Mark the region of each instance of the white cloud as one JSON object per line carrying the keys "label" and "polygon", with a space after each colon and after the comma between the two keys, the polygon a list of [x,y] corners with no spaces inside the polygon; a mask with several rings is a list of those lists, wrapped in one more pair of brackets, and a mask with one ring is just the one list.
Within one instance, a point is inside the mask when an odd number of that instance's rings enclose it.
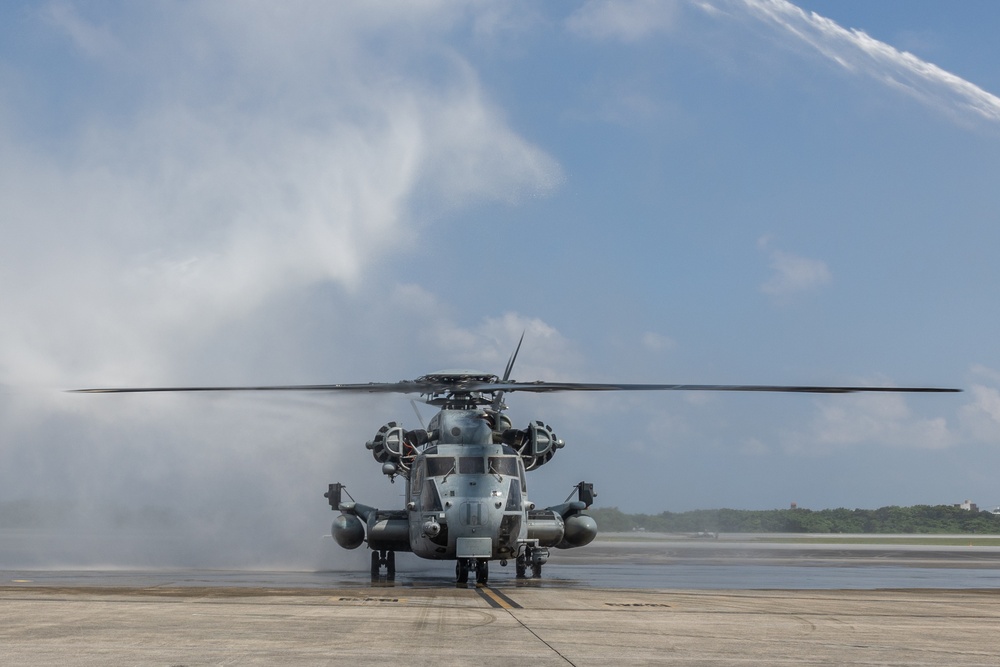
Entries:
{"label": "white cloud", "polygon": [[642,346],[647,350],[653,352],[660,352],[673,349],[676,345],[676,341],[665,335],[654,332],[645,332],[641,337]]}
{"label": "white cloud", "polygon": [[[925,105],[965,123],[975,119],[995,123],[1000,122],[1000,98],[961,77],[908,52],[874,38],[861,30],[845,28],[829,18],[805,10],[786,0],[688,0],[686,4],[714,19],[728,21],[750,19],[778,29],[788,45],[806,46],[852,74],[869,77],[905,94]],[[682,3],[678,2],[589,0],[566,20],[569,31],[586,38],[601,41],[639,42],[679,29]]]}
{"label": "white cloud", "polygon": [[830,283],[832,276],[825,262],[821,260],[803,257],[769,247],[770,241],[765,237],[758,242],[758,247],[767,252],[772,273],[771,277],[761,285],[761,291],[771,296],[782,297],[816,289]]}
{"label": "white cloud", "polygon": [[86,21],[80,17],[74,6],[66,2],[54,2],[44,6],[41,10],[41,15],[54,26],[69,36],[75,46],[88,57],[94,58],[118,55],[118,42],[107,25],[100,25]]}
{"label": "white cloud", "polygon": [[870,76],[917,99],[921,102],[940,111],[952,114],[972,115],[991,122],[1000,122],[1000,98],[982,89],[968,81],[937,66],[871,37],[860,30],[844,28],[832,20],[811,12],[807,12],[786,0],[723,0],[724,4],[737,10],[744,9],[754,17],[777,27],[787,34],[806,44],[849,72]]}
{"label": "white cloud", "polygon": [[[1000,443],[1000,388],[976,382],[965,393],[953,395],[959,400],[965,400],[964,405],[947,408],[952,416],[948,418],[916,413],[909,406],[906,395],[889,393],[863,394],[818,398],[813,401],[817,411],[806,426],[784,436],[781,440],[786,451],[807,454],[824,454],[843,448],[864,444],[912,449],[943,449],[975,443]],[[1000,375],[986,367],[978,366],[971,369],[974,375],[995,381]],[[934,402],[946,400],[938,397]]]}
{"label": "white cloud", "polygon": [[587,38],[598,40],[618,40],[626,42],[635,42],[655,34],[669,31],[675,26],[679,10],[679,3],[672,0],[632,0],[626,1],[600,0],[589,0],[568,18],[566,24],[570,31]]}
{"label": "white cloud", "polygon": [[977,384],[970,387],[969,391],[972,397],[972,402],[962,407],[959,413],[959,417],[964,428],[974,440],[982,442],[1000,442],[1000,390],[994,387]]}
{"label": "white cloud", "polygon": [[501,375],[522,334],[525,338],[513,369],[512,380],[552,380],[579,379],[573,375],[579,366],[579,360],[573,351],[573,344],[555,328],[540,318],[508,312],[498,317],[488,317],[471,327],[463,326],[448,318],[435,317],[427,326],[424,336],[434,342],[440,354],[473,368]]}
{"label": "white cloud", "polygon": [[772,453],[770,447],[758,438],[748,438],[739,445],[739,452],[744,455],[754,457],[761,457],[766,456]]}
{"label": "white cloud", "polygon": [[[98,104],[67,129],[67,141],[57,155],[21,141],[23,119],[0,125],[2,210],[6,243],[1,250],[5,319],[13,324],[0,331],[0,356],[8,380],[62,382],[84,377],[130,382],[152,376],[168,380],[170,359],[193,341],[286,291],[328,281],[356,290],[370,266],[412,245],[414,207],[432,215],[482,199],[510,202],[551,189],[561,180],[559,164],[508,128],[500,112],[484,99],[473,71],[456,55],[418,41],[401,40],[396,49],[412,49],[409,59],[366,44],[364,34],[404,32],[415,23],[442,31],[455,19],[450,5],[400,6],[401,12],[365,12],[346,6],[304,3],[304,16],[262,3],[238,6],[192,5],[176,12],[143,39],[121,23],[95,28],[69,6],[55,5],[52,14],[80,48],[93,49],[86,35],[107,35],[147,85],[148,96],[130,109]],[[94,78],[119,76],[117,63],[93,63]],[[200,64],[226,62],[228,72]],[[419,61],[434,63],[429,77]]]}
{"label": "white cloud", "polygon": [[816,399],[818,413],[805,432],[787,436],[785,440],[786,450],[814,454],[827,453],[830,449],[866,444],[914,449],[943,449],[955,445],[959,440],[948,426],[947,421],[942,417],[925,418],[912,413],[903,395],[878,393]]}

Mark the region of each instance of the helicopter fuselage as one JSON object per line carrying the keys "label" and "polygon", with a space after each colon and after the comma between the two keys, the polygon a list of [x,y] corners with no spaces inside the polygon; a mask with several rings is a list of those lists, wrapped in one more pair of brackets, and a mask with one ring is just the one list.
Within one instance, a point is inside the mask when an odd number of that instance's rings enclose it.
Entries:
{"label": "helicopter fuselage", "polygon": [[526,471],[546,462],[562,444],[547,425],[537,421],[523,431],[513,430],[505,416],[474,406],[444,407],[432,418],[427,430],[407,431],[393,421],[382,427],[368,446],[386,474],[406,478],[406,507],[401,510],[381,510],[354,502],[340,502],[341,484],[331,485],[327,496],[333,509],[342,511],[333,524],[333,536],[342,547],[352,549],[366,541],[373,554],[373,577],[384,563],[390,575],[394,573],[394,551],[409,551],[424,559],[457,560],[459,580],[475,566],[478,581],[485,581],[487,561],[516,559],[519,577],[530,566],[537,577],[551,547],[569,548],[589,543],[598,532],[593,519],[581,513],[591,502],[573,501],[538,511],[527,497]]}
{"label": "helicopter fuselage", "polygon": [[408,483],[407,503],[410,545],[413,552],[420,557],[433,559],[476,558],[492,559],[514,557],[518,546],[527,537],[526,506],[526,491],[523,465],[514,451],[504,445],[484,444],[441,444],[434,446],[415,460]]}

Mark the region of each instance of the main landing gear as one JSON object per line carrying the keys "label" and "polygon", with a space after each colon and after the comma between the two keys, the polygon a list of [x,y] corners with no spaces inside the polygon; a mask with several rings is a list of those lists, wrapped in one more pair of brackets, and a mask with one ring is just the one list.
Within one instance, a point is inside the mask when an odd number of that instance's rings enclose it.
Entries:
{"label": "main landing gear", "polygon": [[382,566],[384,565],[386,572],[385,576],[387,581],[394,581],[395,577],[395,551],[383,551],[373,550],[371,553],[371,577],[373,582],[380,580]]}
{"label": "main landing gear", "polygon": [[488,559],[460,558],[456,560],[456,580],[458,585],[464,585],[468,583],[470,572],[475,571],[477,585],[484,585],[488,584],[489,563]]}
{"label": "main landing gear", "polygon": [[516,576],[517,579],[523,579],[527,578],[527,569],[531,567],[532,578],[541,578],[542,574],[542,566],[546,562],[549,555],[547,548],[537,546],[533,547],[529,545],[517,557],[515,562]]}

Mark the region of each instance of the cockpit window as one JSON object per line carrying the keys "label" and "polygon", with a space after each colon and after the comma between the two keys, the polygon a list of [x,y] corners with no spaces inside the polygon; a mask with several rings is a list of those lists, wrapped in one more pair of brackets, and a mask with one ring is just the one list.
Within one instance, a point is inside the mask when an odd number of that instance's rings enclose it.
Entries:
{"label": "cockpit window", "polygon": [[516,479],[511,480],[507,503],[504,511],[522,511],[522,497],[520,485],[520,481]]}
{"label": "cockpit window", "polygon": [[429,456],[425,458],[427,466],[427,476],[438,477],[446,475],[455,471],[455,458],[451,456]]}
{"label": "cockpit window", "polygon": [[491,456],[489,459],[489,472],[493,474],[498,474],[502,476],[518,476],[517,456]]}
{"label": "cockpit window", "polygon": [[426,469],[424,460],[420,460],[418,459],[413,469],[411,476],[411,491],[415,493],[419,493],[423,484]]}
{"label": "cockpit window", "polygon": [[461,474],[485,474],[486,470],[485,469],[483,457],[459,457],[459,467],[458,472]]}

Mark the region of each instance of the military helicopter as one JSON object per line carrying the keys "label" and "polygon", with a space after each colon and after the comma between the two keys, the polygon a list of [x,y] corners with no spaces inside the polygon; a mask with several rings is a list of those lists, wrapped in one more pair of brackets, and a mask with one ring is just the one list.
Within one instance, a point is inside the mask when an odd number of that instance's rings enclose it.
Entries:
{"label": "military helicopter", "polygon": [[325,495],[332,510],[341,512],[333,521],[332,534],[339,546],[354,550],[366,542],[371,552],[371,578],[379,581],[384,567],[386,581],[395,580],[395,552],[411,552],[424,559],[456,561],[456,584],[466,586],[472,572],[478,585],[488,584],[490,562],[496,560],[503,566],[514,559],[517,578],[539,578],[552,548],[565,549],[586,546],[598,535],[595,519],[584,513],[596,496],[593,483],[579,482],[564,503],[539,509],[527,497],[526,473],[545,465],[565,444],[548,424],[536,419],[518,430],[507,416],[504,395],[509,392],[630,391],[701,391],[817,393],[896,392],[913,393],[956,392],[960,389],[917,387],[801,386],[581,383],[509,380],[523,338],[523,334],[502,376],[471,370],[448,370],[431,373],[412,380],[389,383],[223,387],[111,388],[73,390],[80,393],[279,391],[418,394],[426,404],[440,409],[424,428],[409,430],[394,421],[387,422],[366,445],[391,481],[400,476],[406,481],[404,509],[379,509],[354,501],[342,483],[330,483]]}

